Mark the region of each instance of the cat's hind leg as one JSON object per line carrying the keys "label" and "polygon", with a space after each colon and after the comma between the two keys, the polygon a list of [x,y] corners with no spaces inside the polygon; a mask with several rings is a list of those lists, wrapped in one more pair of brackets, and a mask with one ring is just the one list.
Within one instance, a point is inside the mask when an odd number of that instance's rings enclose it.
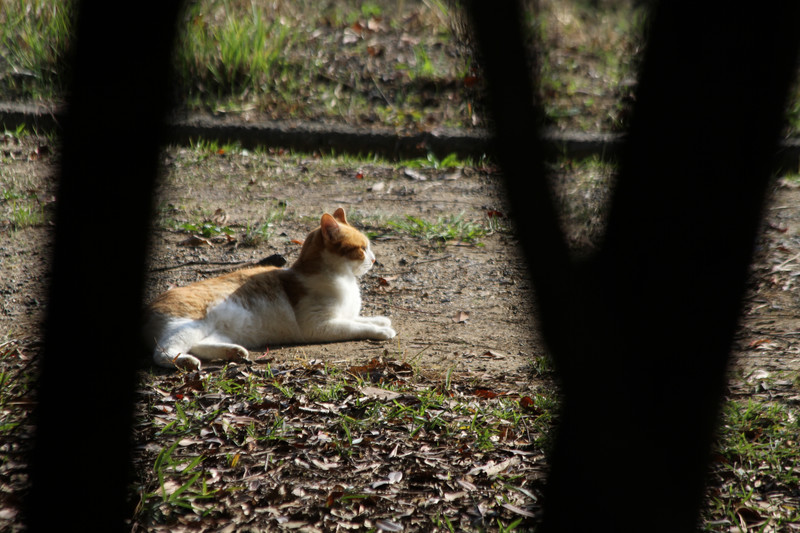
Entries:
{"label": "cat's hind leg", "polygon": [[162,325],[162,330],[159,336],[154,338],[155,344],[153,355],[155,364],[167,368],[180,368],[184,370],[198,370],[201,365],[200,359],[190,354],[190,347],[207,335],[205,326],[199,321],[172,318],[166,320]]}
{"label": "cat's hind leg", "polygon": [[239,362],[249,359],[249,351],[243,347],[232,343],[214,342],[208,342],[204,341],[191,347],[189,351],[199,359],[205,361],[232,361]]}
{"label": "cat's hind leg", "polygon": [[193,370],[197,370],[201,367],[201,363],[199,359],[187,353],[178,353],[174,355],[170,354],[167,350],[157,346],[154,351],[153,357],[156,364],[162,367],[169,368],[178,368],[189,371]]}
{"label": "cat's hind leg", "polygon": [[249,351],[243,347],[235,343],[227,336],[216,333],[212,333],[191,346],[188,351],[203,361],[232,361],[239,362],[249,359]]}

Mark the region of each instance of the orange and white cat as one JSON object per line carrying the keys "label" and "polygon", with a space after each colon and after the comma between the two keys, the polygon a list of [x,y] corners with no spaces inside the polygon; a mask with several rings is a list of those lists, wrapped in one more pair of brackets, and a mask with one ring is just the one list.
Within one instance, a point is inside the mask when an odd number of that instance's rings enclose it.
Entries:
{"label": "orange and white cat", "polygon": [[150,341],[155,340],[154,359],[159,366],[199,369],[202,361],[233,360],[247,359],[249,353],[246,347],[257,348],[270,344],[286,344],[327,342],[364,339],[390,339],[396,335],[389,318],[380,316],[360,317],[361,301],[358,279],[372,267],[375,260],[368,238],[348,223],[343,209],[338,208],[333,215],[323,213],[319,227],[311,232],[305,240],[298,258],[288,269],[265,266],[245,269],[170,290],[157,297],[150,305],[147,332]]}

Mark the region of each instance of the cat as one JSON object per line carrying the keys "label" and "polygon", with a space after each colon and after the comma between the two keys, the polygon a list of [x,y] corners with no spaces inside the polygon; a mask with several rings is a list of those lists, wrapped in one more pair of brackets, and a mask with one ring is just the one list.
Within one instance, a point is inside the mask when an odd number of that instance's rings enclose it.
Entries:
{"label": "cat", "polygon": [[288,268],[261,266],[244,269],[169,290],[156,298],[148,307],[149,320],[146,330],[149,342],[155,341],[153,360],[159,366],[195,370],[201,368],[201,361],[241,361],[249,358],[248,348],[256,348],[271,344],[295,344],[367,339],[385,340],[396,337],[390,319],[382,316],[360,317],[361,301],[358,278],[371,269],[375,260],[368,238],[348,223],[343,209],[339,208],[332,214],[323,214],[318,228],[310,232],[304,242],[297,260]]}

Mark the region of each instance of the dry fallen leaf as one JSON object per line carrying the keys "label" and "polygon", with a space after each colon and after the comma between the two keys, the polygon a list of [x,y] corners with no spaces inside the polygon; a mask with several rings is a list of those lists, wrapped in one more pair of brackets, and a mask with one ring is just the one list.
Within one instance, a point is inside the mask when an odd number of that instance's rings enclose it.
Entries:
{"label": "dry fallen leaf", "polygon": [[371,17],[367,22],[367,28],[373,32],[377,32],[386,31],[386,27],[382,23],[382,18]]}
{"label": "dry fallen leaf", "polygon": [[478,76],[472,75],[466,75],[463,80],[463,83],[465,87],[471,87],[477,84],[479,80]]}
{"label": "dry fallen leaf", "polygon": [[426,181],[427,177],[424,175],[411,169],[405,169],[404,171],[404,175],[409,178],[418,181]]}
{"label": "dry fallen leaf", "polygon": [[477,490],[477,486],[470,482],[462,479],[457,479],[456,481],[460,486],[468,491],[473,491]]}
{"label": "dry fallen leaf", "polygon": [[470,317],[470,313],[465,311],[461,311],[455,314],[452,318],[453,321],[457,323],[465,323]]}
{"label": "dry fallen leaf", "polygon": [[385,400],[392,400],[400,397],[402,395],[399,393],[375,387],[366,386],[361,388],[360,392],[364,395],[368,397],[380,399]]}
{"label": "dry fallen leaf", "polygon": [[229,219],[229,217],[225,211],[221,208],[217,208],[212,216],[211,215],[210,221],[218,226],[222,226],[226,224]]}
{"label": "dry fallen leaf", "polygon": [[462,173],[461,169],[459,169],[454,172],[450,173],[444,175],[442,179],[446,181],[454,181],[459,179],[462,177]]}
{"label": "dry fallen leaf", "polygon": [[385,277],[380,277],[378,278],[378,282],[380,286],[389,286],[391,281],[398,279],[398,276],[387,276]]}
{"label": "dry fallen leaf", "polygon": [[403,526],[395,522],[388,520],[377,520],[376,523],[377,528],[382,531],[396,532],[403,531]]}
{"label": "dry fallen leaf", "polygon": [[503,503],[501,506],[517,514],[527,517],[535,517],[535,514],[528,511],[512,504],[508,503]]}
{"label": "dry fallen leaf", "polygon": [[212,246],[212,242],[208,239],[195,235],[193,235],[177,244],[180,246],[196,247],[203,246]]}
{"label": "dry fallen leaf", "polygon": [[489,477],[495,476],[505,470],[510,466],[516,464],[521,460],[515,456],[495,464],[493,460],[488,461],[485,465],[474,468],[468,472],[468,475],[476,475],[484,471]]}
{"label": "dry fallen leaf", "polygon": [[761,338],[763,339],[758,339],[753,341],[748,344],[748,348],[753,349],[759,348],[760,349],[764,349],[765,345],[768,349],[775,346],[771,339]]}

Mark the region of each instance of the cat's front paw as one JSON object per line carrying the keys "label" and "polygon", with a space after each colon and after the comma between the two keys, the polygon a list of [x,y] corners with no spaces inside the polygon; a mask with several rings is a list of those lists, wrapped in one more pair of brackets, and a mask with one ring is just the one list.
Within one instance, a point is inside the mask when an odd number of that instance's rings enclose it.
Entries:
{"label": "cat's front paw", "polygon": [[379,327],[376,331],[374,339],[383,340],[387,340],[392,338],[397,335],[396,331],[390,327]]}
{"label": "cat's front paw", "polygon": [[356,320],[366,323],[374,325],[380,327],[387,328],[391,327],[391,321],[389,318],[382,316],[374,316],[370,317],[360,317]]}
{"label": "cat's front paw", "polygon": [[373,322],[373,323],[379,326],[391,329],[391,321],[389,318],[381,316],[373,316],[375,317],[370,317]]}

